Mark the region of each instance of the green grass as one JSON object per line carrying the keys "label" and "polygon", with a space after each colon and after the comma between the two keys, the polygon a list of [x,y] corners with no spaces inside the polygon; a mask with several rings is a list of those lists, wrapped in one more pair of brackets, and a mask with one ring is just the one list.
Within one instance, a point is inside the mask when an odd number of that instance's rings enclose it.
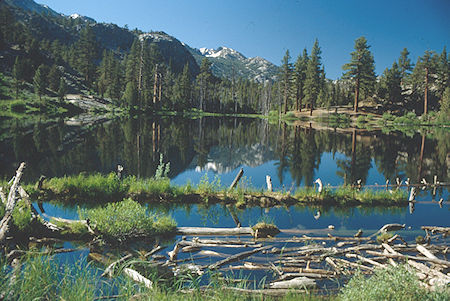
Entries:
{"label": "green grass", "polygon": [[44,187],[50,187],[53,193],[60,197],[66,197],[74,199],[78,199],[85,202],[94,202],[92,203],[117,201],[123,199],[128,191],[129,187],[128,183],[120,181],[115,174],[111,173],[105,176],[100,174],[87,175],[81,172],[78,176],[67,176],[60,178],[53,178],[46,182]]}
{"label": "green grass", "polygon": [[300,202],[307,203],[327,203],[345,205],[357,204],[368,205],[396,205],[405,204],[407,200],[407,192],[404,190],[396,190],[392,191],[369,189],[365,189],[359,190],[350,186],[342,186],[333,190],[326,187],[320,194],[311,187],[305,187],[297,190],[294,195]]}
{"label": "green grass", "polygon": [[447,288],[430,291],[420,286],[419,281],[414,273],[409,271],[406,266],[400,266],[395,268],[383,269],[377,270],[371,277],[367,277],[360,273],[353,277],[350,281],[341,291],[339,295],[339,299],[344,301],[349,300],[390,300],[394,301],[413,300],[450,300],[450,290]]}
{"label": "green grass", "polygon": [[[102,271],[89,266],[83,265],[80,260],[74,264],[63,264],[54,257],[31,257],[22,259],[22,267],[14,271],[0,258],[0,294],[4,295],[6,300],[65,300],[69,301],[76,300],[95,300],[99,298],[107,300],[165,300],[169,301],[196,300],[219,300],[223,301],[246,300],[250,301],[257,300],[328,300],[334,297],[318,296],[306,293],[298,294],[291,293],[279,298],[264,297],[260,295],[247,296],[240,293],[221,289],[225,282],[212,277],[208,290],[202,290],[199,285],[198,278],[178,276],[168,283],[154,274],[153,277],[145,275],[154,282],[154,288],[148,289],[134,282],[126,276],[119,275],[107,281],[99,276]],[[191,291],[183,293],[179,289],[191,289]],[[146,262],[138,262],[131,267],[144,264]],[[12,282],[11,279],[14,274],[16,279]]]}
{"label": "green grass", "polygon": [[176,223],[171,217],[167,216],[153,214],[149,214],[146,208],[137,202],[130,199],[125,199],[124,201],[113,203],[109,203],[105,206],[91,209],[85,209],[80,212],[81,219],[89,219],[94,226],[96,230],[100,232],[106,239],[112,239],[122,241],[132,238],[143,236],[146,237],[157,235],[167,235],[175,233],[176,229]]}
{"label": "green grass", "polygon": [[[57,200],[61,202],[75,204],[80,203],[97,204],[120,201],[126,198],[131,198],[140,202],[159,203],[163,202],[172,204],[179,203],[198,203],[223,202],[234,203],[239,207],[259,205],[263,206],[266,201],[270,203],[307,203],[349,205],[401,205],[407,203],[407,192],[401,189],[392,191],[369,189],[358,190],[349,186],[342,186],[333,190],[326,187],[320,195],[311,187],[304,187],[299,189],[292,195],[288,192],[277,192],[266,194],[263,190],[252,187],[250,181],[243,177],[237,187],[231,190],[221,184],[220,177],[215,177],[211,182],[205,174],[197,186],[193,186],[189,183],[183,186],[172,185],[167,177],[139,179],[132,176],[120,180],[113,174],[106,175],[96,174],[90,175],[82,173],[75,176],[68,176],[60,178],[52,178],[44,183],[44,191],[36,191],[30,184],[26,187],[34,199],[49,200]],[[274,202],[273,195],[278,200]]]}

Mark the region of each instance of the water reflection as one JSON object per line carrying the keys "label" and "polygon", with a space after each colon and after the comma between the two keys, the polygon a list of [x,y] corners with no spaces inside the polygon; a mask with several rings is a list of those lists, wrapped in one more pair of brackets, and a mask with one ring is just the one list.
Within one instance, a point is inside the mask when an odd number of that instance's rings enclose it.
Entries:
{"label": "water reflection", "polygon": [[407,136],[399,132],[388,133],[355,129],[345,130],[316,130],[307,125],[270,124],[267,120],[239,118],[224,118],[210,117],[194,119],[171,117],[145,118],[147,117],[110,120],[94,126],[81,126],[61,120],[51,121],[41,121],[31,125],[16,121],[11,121],[8,138],[0,141],[0,177],[5,178],[11,176],[21,160],[28,163],[26,178],[34,182],[42,173],[49,177],[78,173],[82,171],[107,173],[115,169],[117,164],[123,165],[127,173],[143,177],[153,176],[159,163],[160,155],[171,164],[170,177],[178,184],[184,183],[189,179],[195,183],[205,172],[209,175],[220,174],[224,185],[231,181],[238,168],[244,167],[247,176],[252,177],[253,186],[265,187],[264,174],[270,174],[274,180],[274,187],[278,189],[302,185],[312,185],[316,176],[325,177],[324,182],[333,184],[352,183],[361,180],[362,184],[378,181],[383,184],[387,178],[392,182],[398,177],[402,179],[410,178],[413,183],[425,178],[430,183],[437,174],[439,181],[448,182],[450,139],[450,132],[444,130]]}

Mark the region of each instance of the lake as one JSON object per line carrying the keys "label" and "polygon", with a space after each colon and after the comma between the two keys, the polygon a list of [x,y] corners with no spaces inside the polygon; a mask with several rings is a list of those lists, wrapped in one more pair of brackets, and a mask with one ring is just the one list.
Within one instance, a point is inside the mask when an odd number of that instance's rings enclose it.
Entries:
{"label": "lake", "polygon": [[[403,181],[409,178],[411,183],[418,183],[424,178],[431,183],[435,174],[440,182],[449,182],[450,154],[450,131],[431,129],[425,133],[384,132],[380,130],[352,129],[313,128],[308,124],[288,125],[284,123],[270,123],[265,119],[253,118],[207,117],[192,119],[173,117],[151,117],[103,119],[85,124],[76,119],[40,122],[30,125],[13,122],[7,138],[0,142],[0,177],[8,179],[22,160],[28,162],[24,180],[34,182],[42,174],[50,177],[89,172],[107,173],[115,171],[117,164],[123,165],[126,173],[142,177],[150,177],[155,174],[161,155],[164,162],[170,162],[169,176],[174,184],[182,185],[190,182],[193,186],[202,181],[220,181],[220,185],[229,186],[241,167],[244,171],[244,178],[240,184],[259,189],[266,189],[266,174],[271,176],[275,190],[293,191],[300,186],[312,186],[315,178],[321,178],[325,185],[353,184],[360,179],[363,185],[384,184],[388,178],[394,184],[397,177]],[[253,208],[240,213],[245,224],[256,222],[261,214],[271,216],[280,228],[320,228],[333,223],[341,228],[356,229],[363,227],[377,228],[386,221],[395,221],[414,225],[425,224],[448,226],[450,218],[446,201],[443,208],[432,202],[441,199],[448,200],[448,190],[441,187],[433,198],[430,191],[420,191],[416,199],[424,203],[418,203],[413,214],[409,214],[409,208],[374,209],[348,208],[330,208],[319,221],[311,219],[317,209],[300,207],[289,210],[277,208],[266,210]],[[226,210],[221,210],[219,206],[200,210],[195,206],[188,214],[184,208],[170,209],[179,224],[183,226],[211,225],[233,226],[233,221]],[[74,218],[78,214],[73,210],[56,210],[57,215]]]}

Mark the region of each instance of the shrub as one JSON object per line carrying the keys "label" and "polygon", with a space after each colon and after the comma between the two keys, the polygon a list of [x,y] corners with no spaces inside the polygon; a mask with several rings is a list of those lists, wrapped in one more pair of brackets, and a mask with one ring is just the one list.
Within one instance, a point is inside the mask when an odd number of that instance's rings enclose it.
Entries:
{"label": "shrub", "polygon": [[429,291],[421,286],[417,277],[404,266],[399,266],[395,268],[381,269],[376,271],[371,277],[367,278],[361,273],[356,274],[342,290],[339,295],[341,300],[390,300],[394,301],[407,300],[449,300],[450,296],[449,290],[444,289],[433,291]]}
{"label": "shrub", "polygon": [[157,216],[147,213],[147,209],[143,206],[131,199],[126,199],[120,202],[107,204],[105,207],[81,210],[80,214],[82,218],[89,218],[99,232],[104,235],[106,239],[115,239],[123,241],[129,238],[140,236],[149,236],[157,234],[161,235],[175,232],[176,225],[175,221],[170,217],[166,216]]}

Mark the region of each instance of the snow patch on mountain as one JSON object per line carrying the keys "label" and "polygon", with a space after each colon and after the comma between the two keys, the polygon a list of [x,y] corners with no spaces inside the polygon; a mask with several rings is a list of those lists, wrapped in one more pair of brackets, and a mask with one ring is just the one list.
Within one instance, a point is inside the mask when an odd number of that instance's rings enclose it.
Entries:
{"label": "snow patch on mountain", "polygon": [[[275,80],[278,72],[278,67],[266,60],[260,57],[247,58],[241,53],[229,47],[222,46],[216,49],[212,49],[204,47],[199,49],[195,49],[187,47],[195,57],[196,54],[210,59],[213,71],[216,75],[231,78],[230,70],[234,70],[235,74],[239,76],[248,78],[259,82],[263,82],[267,80]],[[197,55],[197,61],[199,64],[199,58]]]}

